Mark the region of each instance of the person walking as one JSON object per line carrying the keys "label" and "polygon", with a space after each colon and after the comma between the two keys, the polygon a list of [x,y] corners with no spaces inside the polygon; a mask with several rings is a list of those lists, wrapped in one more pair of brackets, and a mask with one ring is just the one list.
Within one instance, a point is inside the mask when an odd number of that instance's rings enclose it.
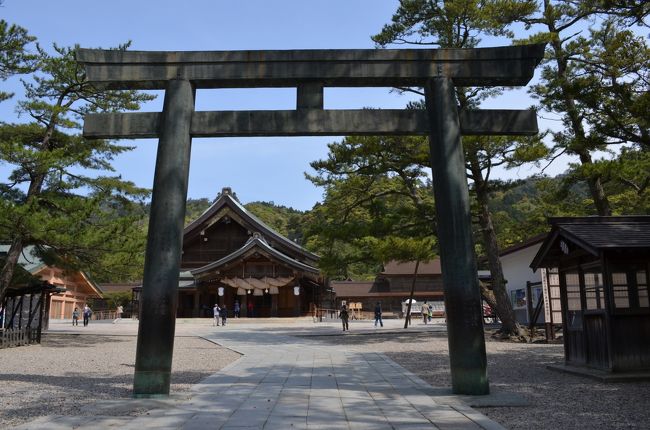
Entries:
{"label": "person walking", "polygon": [[213,308],[213,326],[219,326],[220,324],[220,309],[218,305],[219,304],[215,304]]}
{"label": "person walking", "polygon": [[92,311],[88,304],[85,304],[83,310],[83,325],[84,327],[88,326],[90,318],[92,314]]}
{"label": "person walking", "polygon": [[377,327],[377,323],[379,322],[381,326],[382,327],[383,327],[382,314],[381,302],[377,302],[374,310],[375,318],[374,326]]}
{"label": "person walking", "polygon": [[405,320],[405,328],[411,325],[411,319],[412,309],[409,308],[408,305],[404,305],[403,303],[403,309]]}
{"label": "person walking", "polygon": [[119,305],[116,310],[116,318],[112,323],[114,324],[118,322],[122,319],[123,307],[120,305]]}
{"label": "person walking", "polygon": [[342,307],[339,315],[342,321],[343,329],[343,331],[349,331],[349,314],[346,305],[343,305]]}
{"label": "person walking", "polygon": [[426,300],[424,302],[421,308],[422,315],[424,324],[428,324],[429,306]]}
{"label": "person walking", "polygon": [[235,300],[234,307],[234,316],[235,318],[239,318],[240,314],[240,304],[238,300]]}
{"label": "person walking", "polygon": [[78,326],[78,321],[80,313],[78,307],[75,307],[72,314],[72,325],[74,326]]}
{"label": "person walking", "polygon": [[220,309],[220,313],[222,320],[222,326],[224,326],[226,325],[227,315],[227,310],[225,305]]}

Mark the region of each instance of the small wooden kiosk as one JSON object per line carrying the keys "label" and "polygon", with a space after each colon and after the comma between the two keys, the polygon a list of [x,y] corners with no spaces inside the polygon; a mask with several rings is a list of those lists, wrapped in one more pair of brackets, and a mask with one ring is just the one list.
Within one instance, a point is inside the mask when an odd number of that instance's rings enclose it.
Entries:
{"label": "small wooden kiosk", "polygon": [[603,370],[609,372],[623,372],[650,370],[650,315],[649,296],[650,262],[650,216],[620,216],[612,217],[550,218],[552,229],[530,266],[534,270],[541,268],[557,268],[559,274],[562,304],[565,356],[567,365]]}
{"label": "small wooden kiosk", "polygon": [[0,307],[0,348],[12,347],[40,343],[43,330],[47,330],[50,310],[50,296],[66,292],[64,288],[59,288],[47,282],[36,279],[31,279],[27,282],[10,286]]}

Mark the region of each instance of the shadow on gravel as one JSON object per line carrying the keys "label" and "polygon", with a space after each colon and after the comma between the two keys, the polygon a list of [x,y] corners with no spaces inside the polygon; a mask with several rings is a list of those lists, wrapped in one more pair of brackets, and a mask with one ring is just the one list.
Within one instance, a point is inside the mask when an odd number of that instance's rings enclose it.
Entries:
{"label": "shadow on gravel", "polygon": [[[71,371],[68,375],[60,376],[21,373],[21,374],[0,373],[0,379],[3,383],[20,382],[52,386],[62,388],[62,395],[65,396],[65,392],[76,391],[75,394],[84,393],[88,393],[97,398],[130,398],[132,394],[133,375],[109,376],[97,376],[85,374],[76,374]],[[172,392],[174,383],[181,383],[186,384],[190,382],[196,383],[212,374],[213,372],[180,371],[182,372],[172,372]],[[130,367],[133,365],[123,364]]]}
{"label": "shadow on gravel", "polygon": [[97,344],[112,343],[128,343],[133,342],[133,336],[114,336],[83,334],[51,334],[47,333],[42,339],[41,346],[45,347],[60,348],[76,347],[75,348],[91,347]]}
{"label": "shadow on gravel", "polygon": [[[13,394],[22,397],[19,406],[0,408],[0,428],[11,428],[20,423],[26,422],[45,415],[93,415],[92,408],[86,410],[86,406],[107,400],[132,399],[132,390],[133,376],[95,376],[70,374],[65,376],[52,376],[36,374],[16,374],[0,373],[0,380],[3,384],[24,383],[43,385],[47,385],[55,389],[48,390],[46,397],[25,395],[21,396],[20,391]],[[174,392],[174,384],[180,381],[185,384],[189,381],[197,382],[209,376],[212,372],[173,372],[171,392]]]}
{"label": "shadow on gravel", "polygon": [[[614,429],[624,428],[645,429],[650,419],[650,382],[622,383],[602,383],[585,378],[556,372],[546,369],[546,365],[563,361],[562,345],[502,344],[498,342],[487,342],[488,375],[492,392],[518,393],[531,402],[529,407],[503,407],[479,408],[480,411],[509,429],[526,429],[591,428]],[[446,351],[436,351],[410,352],[384,352],[388,357],[435,387],[451,387],[449,359]]]}
{"label": "shadow on gravel", "polygon": [[381,333],[375,332],[362,332],[358,333],[350,332],[340,335],[294,335],[304,339],[309,339],[315,342],[324,344],[341,345],[352,344],[350,345],[367,344],[380,344],[388,341],[400,343],[410,343],[422,341],[433,338],[442,339],[446,339],[448,335],[444,332],[417,332],[405,330],[401,332],[394,331]]}

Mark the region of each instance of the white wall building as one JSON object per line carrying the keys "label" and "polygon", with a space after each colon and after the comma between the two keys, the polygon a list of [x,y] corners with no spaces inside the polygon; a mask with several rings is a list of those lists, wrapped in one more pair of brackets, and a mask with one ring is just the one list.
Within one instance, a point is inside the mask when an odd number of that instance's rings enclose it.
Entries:
{"label": "white wall building", "polygon": [[[537,304],[540,297],[542,297],[542,271],[533,272],[529,266],[535,256],[539,250],[547,234],[543,234],[534,237],[524,242],[505,249],[500,253],[500,258],[503,270],[504,278],[507,281],[506,286],[510,299],[518,321],[527,325],[529,321],[527,307],[527,282],[533,283],[531,288],[533,299],[533,309]],[[538,319],[539,323],[544,322],[544,313],[542,313]]]}
{"label": "white wall building", "polygon": [[[559,282],[559,277],[556,269],[541,269],[535,272],[529,267],[531,263],[543,244],[547,235],[543,234],[531,238],[524,242],[507,248],[501,251],[500,256],[507,291],[517,319],[520,324],[529,325],[529,315],[534,315],[535,309],[539,301],[543,299],[543,304],[536,321],[539,324],[546,323],[547,337],[554,338],[552,327],[562,324],[561,305]],[[532,307],[528,309],[528,287],[529,283],[532,297]]]}

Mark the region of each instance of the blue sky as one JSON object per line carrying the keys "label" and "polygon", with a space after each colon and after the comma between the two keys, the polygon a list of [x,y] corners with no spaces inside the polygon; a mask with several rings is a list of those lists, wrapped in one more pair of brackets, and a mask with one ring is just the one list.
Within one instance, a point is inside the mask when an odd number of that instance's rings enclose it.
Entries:
{"label": "blue sky", "polygon": [[[384,24],[388,23],[398,4],[396,0],[237,0],[189,0],[185,2],[161,0],[124,0],[96,1],[64,0],[47,2],[35,0],[5,0],[0,10],[0,18],[27,28],[43,46],[51,46],[52,42],[65,46],[80,44],[83,48],[112,47],[131,39],[133,50],[229,50],[252,49],[333,49],[374,48],[370,36],[379,32]],[[340,139],[329,137],[281,138],[194,139],[193,143],[188,197],[213,197],[225,186],[231,186],[243,203],[259,200],[269,201],[303,210],[309,209],[322,198],[322,191],[304,179],[304,171],[310,171],[309,162],[326,157],[327,143]],[[263,109],[293,109],[295,105],[295,89],[230,89],[226,90],[202,90],[197,93],[196,110]],[[325,89],[325,108],[404,107],[415,95],[400,95],[385,88],[373,89]],[[135,150],[122,155],[114,163],[117,173],[141,186],[152,187],[157,140],[123,141],[136,146]],[[27,121],[27,117],[16,119],[13,103],[20,99],[20,85],[16,78],[0,84],[5,90],[17,92],[14,99],[0,104],[0,118],[6,122]],[[488,103],[490,108],[526,108],[532,104],[525,90],[509,93]],[[525,177],[534,172],[530,167],[504,173],[510,177]],[[158,99],[144,107],[143,111],[160,111],[162,104],[162,92]],[[565,167],[558,162],[550,173],[562,171]],[[0,177],[6,176],[7,166],[0,166]],[[500,43],[491,40],[491,47]]]}

